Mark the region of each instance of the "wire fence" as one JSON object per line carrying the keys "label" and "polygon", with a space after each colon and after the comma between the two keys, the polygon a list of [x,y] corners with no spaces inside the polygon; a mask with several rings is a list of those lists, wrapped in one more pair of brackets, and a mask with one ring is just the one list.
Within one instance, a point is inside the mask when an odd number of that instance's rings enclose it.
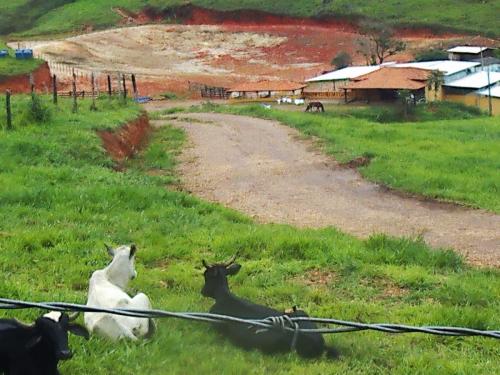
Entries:
{"label": "wire fence", "polygon": [[[425,326],[421,327],[396,324],[370,324],[332,319],[290,316],[285,314],[280,317],[271,317],[263,319],[243,319],[230,316],[208,313],[186,312],[174,312],[155,309],[149,310],[100,308],[77,304],[57,302],[31,302],[0,298],[0,309],[8,310],[31,309],[38,309],[62,312],[79,312],[102,313],[132,317],[145,318],[173,318],[210,323],[233,323],[256,327],[263,329],[281,329],[292,332],[330,334],[370,330],[394,334],[409,333],[420,333],[445,336],[477,336],[500,339],[500,330],[481,330],[458,327]],[[335,325],[341,328],[326,328],[306,329],[297,327],[299,322],[307,322],[330,326]]]}

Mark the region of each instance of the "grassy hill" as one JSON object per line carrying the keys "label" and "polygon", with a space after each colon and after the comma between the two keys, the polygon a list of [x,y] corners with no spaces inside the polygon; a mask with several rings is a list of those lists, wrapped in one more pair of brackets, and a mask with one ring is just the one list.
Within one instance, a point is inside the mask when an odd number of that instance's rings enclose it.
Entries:
{"label": "grassy hill", "polygon": [[29,73],[36,69],[43,61],[38,59],[22,60],[16,60],[14,56],[14,51],[8,48],[4,42],[0,39],[0,50],[8,49],[10,53],[10,56],[0,59],[0,81],[4,77]]}
{"label": "grassy hill", "polygon": [[181,5],[189,4],[217,10],[234,10],[247,9],[260,10],[277,14],[305,17],[311,17],[329,15],[373,18],[397,25],[430,25],[441,28],[450,28],[483,34],[500,35],[500,30],[497,16],[500,12],[500,0],[473,1],[469,0],[387,0],[377,1],[355,0],[303,0],[299,1],[281,0],[268,1],[262,0],[194,0],[190,1],[176,0],[46,0],[42,1],[28,0],[13,0],[0,4],[0,35],[14,32],[32,35],[68,32],[81,29],[86,26],[102,28],[116,24],[121,18],[112,8],[120,7],[133,11],[137,11],[147,6],[162,10]]}
{"label": "grassy hill", "polygon": [[[238,213],[165,187],[177,179],[172,168],[185,136],[181,131],[167,126],[156,131],[149,147],[122,172],[113,171],[113,163],[103,151],[95,129],[112,129],[139,115],[138,106],[124,106],[115,101],[99,100],[97,113],[89,111],[90,101],[80,102],[79,114],[71,114],[71,101],[61,100],[57,109],[42,97],[43,108],[49,108],[50,121],[35,124],[25,113],[31,107],[28,98],[15,96],[13,102],[15,130],[0,132],[0,205],[0,296],[18,299],[85,302],[89,277],[94,270],[104,267],[109,261],[103,244],[138,243],[137,260],[138,277],[131,285],[132,290],[148,293],[154,307],[178,311],[207,311],[213,302],[200,294],[202,284],[201,259],[218,260],[239,252],[242,271],[230,281],[233,290],[240,295],[284,310],[297,304],[315,316],[370,322],[389,322],[422,325],[454,325],[482,329],[499,329],[500,276],[497,270],[472,268],[452,251],[431,249],[419,241],[390,238],[380,235],[362,241],[330,227],[319,230],[299,229],[283,225],[261,225]],[[76,357],[62,364],[62,374],[126,375],[139,374],[365,374],[491,374],[500,353],[500,347],[495,340],[483,338],[448,338],[418,334],[392,335],[376,332],[345,333],[328,337],[328,342],[341,350],[340,360],[303,360],[294,354],[267,356],[255,351],[240,350],[221,338],[207,324],[161,319],[156,336],[151,341],[135,343],[113,343],[94,337],[88,342],[73,336],[70,341]],[[30,322],[38,311],[0,311],[0,317],[11,315]],[[0,130],[5,119],[0,114]]]}

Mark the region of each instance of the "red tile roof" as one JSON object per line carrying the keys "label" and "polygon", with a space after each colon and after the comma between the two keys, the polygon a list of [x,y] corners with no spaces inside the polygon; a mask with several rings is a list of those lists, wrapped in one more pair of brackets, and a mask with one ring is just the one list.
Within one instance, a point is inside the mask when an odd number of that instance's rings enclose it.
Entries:
{"label": "red tile roof", "polygon": [[230,88],[227,92],[250,92],[273,91],[292,91],[299,90],[307,86],[301,83],[285,81],[261,81],[259,82],[253,82],[243,83]]}
{"label": "red tile roof", "polygon": [[414,90],[423,89],[426,85],[429,72],[425,70],[414,68],[383,67],[383,68],[356,78],[352,82],[344,87],[348,89],[387,89],[398,90],[403,89]]}

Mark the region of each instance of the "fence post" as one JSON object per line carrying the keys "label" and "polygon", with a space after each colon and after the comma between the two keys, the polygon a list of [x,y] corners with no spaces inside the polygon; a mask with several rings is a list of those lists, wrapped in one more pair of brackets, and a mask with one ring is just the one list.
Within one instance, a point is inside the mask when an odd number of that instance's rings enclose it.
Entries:
{"label": "fence post", "polygon": [[7,125],[7,130],[11,130],[12,128],[12,121],[11,102],[11,92],[8,88],[8,90],[6,90],[6,105]]}
{"label": "fence post", "polygon": [[137,86],[135,74],[132,74],[131,79],[132,77],[132,81],[134,97],[137,98],[138,95]]}
{"label": "fence post", "polygon": [[73,103],[72,112],[75,113],[78,111],[77,96],[76,79],[76,75],[74,71],[73,72],[73,80],[72,84],[73,98]]}
{"label": "fence post", "polygon": [[57,105],[58,103],[57,86],[57,76],[54,74],[52,78],[53,96],[53,101],[54,105]]}
{"label": "fence post", "polygon": [[35,85],[33,73],[30,73],[29,78],[30,85],[31,91],[31,92],[32,97],[35,91]]}
{"label": "fence post", "polygon": [[92,96],[92,103],[90,109],[91,111],[95,111],[97,110],[95,98],[95,79],[94,72],[92,72],[91,75]]}
{"label": "fence post", "polygon": [[108,73],[107,78],[108,90],[108,94],[111,99],[112,93],[112,86],[111,77]]}
{"label": "fence post", "polygon": [[123,98],[125,102],[127,98],[127,93],[126,80],[126,76],[124,73],[122,76],[123,92]]}

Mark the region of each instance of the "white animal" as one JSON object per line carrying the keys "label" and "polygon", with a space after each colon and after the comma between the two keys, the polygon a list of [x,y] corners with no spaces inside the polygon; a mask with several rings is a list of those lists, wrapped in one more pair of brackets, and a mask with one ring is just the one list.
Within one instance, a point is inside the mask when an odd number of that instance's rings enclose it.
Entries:
{"label": "white animal", "polygon": [[294,104],[298,106],[300,105],[304,105],[305,103],[304,99],[294,99]]}
{"label": "white animal", "polygon": [[[150,310],[151,306],[150,300],[145,294],[141,293],[132,298],[124,291],[129,281],[135,278],[137,274],[135,270],[135,254],[137,250],[135,245],[121,246],[115,249],[106,245],[109,255],[113,257],[112,261],[106,268],[94,272],[90,279],[87,306],[106,308],[122,308]],[[150,337],[155,331],[153,319],[128,317],[103,313],[84,313],[85,324],[89,331],[97,335],[113,340],[125,339],[136,340],[143,337]]]}
{"label": "white animal", "polygon": [[292,98],[287,97],[284,99],[285,103],[292,104],[293,102]]}
{"label": "white animal", "polygon": [[262,104],[262,107],[269,110],[272,109],[272,106],[268,104]]}

